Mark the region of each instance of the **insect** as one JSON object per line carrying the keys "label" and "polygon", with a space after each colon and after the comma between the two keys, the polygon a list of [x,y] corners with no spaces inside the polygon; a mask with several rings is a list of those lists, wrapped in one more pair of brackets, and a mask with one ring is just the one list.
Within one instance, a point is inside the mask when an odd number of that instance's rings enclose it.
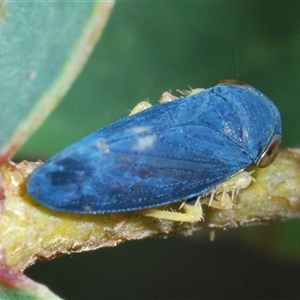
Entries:
{"label": "insect", "polygon": [[[225,82],[207,89],[185,92],[183,98],[177,99],[168,96],[164,103],[156,105],[122,119],[87,136],[68,147],[48,160],[33,171],[27,184],[27,190],[31,197],[48,208],[60,211],[87,214],[100,214],[142,210],[146,216],[192,222],[198,221],[203,217],[200,201],[196,200],[196,206],[180,205],[186,213],[176,213],[189,216],[177,219],[175,212],[157,210],[159,206],[185,201],[187,204],[196,197],[207,194],[211,191],[215,194],[225,189],[225,197],[227,192],[227,185],[235,181],[233,176],[240,173],[250,166],[265,167],[272,163],[277,154],[281,139],[281,121],[279,111],[271,100],[253,87],[237,82]],[[233,183],[233,190],[241,185]],[[240,180],[244,183],[244,175],[240,175]],[[229,180],[228,184],[222,184],[225,180]]]}

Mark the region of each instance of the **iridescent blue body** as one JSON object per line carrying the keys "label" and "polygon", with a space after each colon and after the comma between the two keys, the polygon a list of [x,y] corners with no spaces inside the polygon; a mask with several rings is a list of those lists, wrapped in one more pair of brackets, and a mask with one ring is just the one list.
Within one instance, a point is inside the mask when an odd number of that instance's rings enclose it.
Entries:
{"label": "iridescent blue body", "polygon": [[138,210],[182,201],[206,193],[225,180],[248,167],[256,164],[275,135],[281,138],[281,125],[280,114],[272,101],[253,87],[224,84],[206,89],[202,92],[170,102],[154,106],[144,111],[116,122],[85,137],[62,151],[34,170],[29,179],[27,186],[28,193],[41,204],[55,210],[79,213],[109,213]]}

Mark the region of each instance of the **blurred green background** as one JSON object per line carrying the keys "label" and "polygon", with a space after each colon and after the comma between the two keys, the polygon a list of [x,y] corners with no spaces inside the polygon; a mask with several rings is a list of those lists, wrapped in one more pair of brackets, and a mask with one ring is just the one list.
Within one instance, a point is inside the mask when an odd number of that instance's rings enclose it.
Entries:
{"label": "blurred green background", "polygon": [[[45,159],[85,135],[127,115],[137,102],[148,98],[151,103],[156,103],[163,91],[212,86],[222,79],[235,78],[253,85],[271,98],[281,110],[283,125],[283,147],[294,147],[300,144],[298,125],[300,106],[300,31],[300,2],[274,2],[270,1],[250,2],[165,2],[118,2],[101,39],[82,73],[58,108],[17,154],[16,160],[26,159],[30,160]],[[71,299],[194,299],[284,299],[299,299],[300,295],[299,233],[300,222],[296,220],[264,227],[238,229],[217,233],[216,242],[209,242],[207,232],[195,234],[191,237],[176,237],[165,240],[157,239],[126,243],[113,249],[104,249],[89,253],[60,258],[50,262],[38,263],[26,271],[31,277],[46,284],[64,298]]]}

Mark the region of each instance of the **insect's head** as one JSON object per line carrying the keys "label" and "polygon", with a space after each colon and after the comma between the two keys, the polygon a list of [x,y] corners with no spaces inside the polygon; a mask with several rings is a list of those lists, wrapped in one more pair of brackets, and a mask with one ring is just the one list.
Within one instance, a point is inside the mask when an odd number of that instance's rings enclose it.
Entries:
{"label": "insect's head", "polygon": [[[270,104],[274,112],[274,119],[275,123],[273,123],[274,126],[273,131],[269,130],[271,131],[269,132],[273,132],[273,137],[272,137],[267,145],[261,149],[260,153],[257,160],[255,161],[255,165],[260,168],[264,168],[270,165],[275,159],[279,151],[279,149],[281,141],[281,126],[280,115],[277,109],[271,101],[268,102],[272,104]],[[254,91],[256,91],[252,86],[246,83],[233,79],[224,79],[226,80],[222,80],[217,84],[220,85],[229,85],[242,86],[250,88]],[[262,94],[259,91],[260,95]]]}

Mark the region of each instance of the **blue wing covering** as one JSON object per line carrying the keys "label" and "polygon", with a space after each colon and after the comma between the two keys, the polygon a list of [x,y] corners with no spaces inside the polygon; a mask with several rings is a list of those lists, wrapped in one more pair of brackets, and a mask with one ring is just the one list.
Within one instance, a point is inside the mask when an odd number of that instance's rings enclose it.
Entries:
{"label": "blue wing covering", "polygon": [[28,192],[35,200],[52,209],[81,213],[100,213],[126,211],[142,209],[180,201],[200,195],[210,190],[226,179],[256,162],[275,133],[281,135],[281,125],[279,111],[268,98],[253,88],[228,85],[219,85],[183,99],[155,106],[143,112],[123,119],[91,134],[67,148],[47,161],[32,173],[27,186]]}

